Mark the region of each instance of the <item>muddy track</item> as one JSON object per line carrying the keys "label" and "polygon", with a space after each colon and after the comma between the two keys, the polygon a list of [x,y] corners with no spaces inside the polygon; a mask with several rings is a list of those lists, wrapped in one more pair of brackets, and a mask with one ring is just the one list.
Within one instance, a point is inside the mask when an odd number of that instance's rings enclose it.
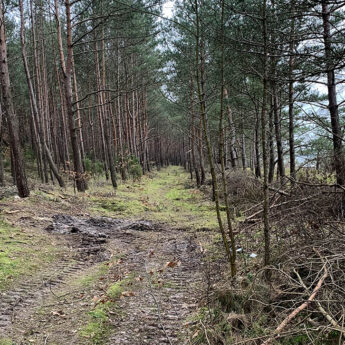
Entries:
{"label": "muddy track", "polygon": [[65,226],[62,230],[60,225],[54,236],[60,237],[64,234],[69,233],[68,244],[68,249],[64,252],[59,254],[59,258],[42,270],[38,270],[33,277],[23,280],[11,289],[0,294],[0,335],[6,334],[10,334],[13,325],[21,322],[24,314],[27,319],[31,315],[35,307],[42,305],[45,299],[54,294],[54,290],[58,290],[68,280],[72,280],[74,276],[80,275],[80,272],[87,269],[97,263],[106,260],[108,256],[107,250],[104,246],[105,241],[102,233],[87,234],[80,233],[76,226],[79,226],[78,221],[73,227],[71,222],[69,225],[67,221],[74,222],[74,217],[57,215],[53,217],[53,223],[46,230],[51,232],[63,219]]}
{"label": "muddy track", "polygon": [[[43,328],[42,320],[33,316],[38,307],[44,306],[49,297],[67,290],[66,282],[81,276],[96,264],[109,259],[110,252],[120,252],[124,260],[121,269],[140,279],[133,285],[133,296],[118,300],[118,308],[122,312],[109,316],[113,331],[107,344],[139,345],[144,344],[184,344],[185,323],[187,318],[196,308],[198,301],[196,290],[202,289],[202,279],[199,273],[202,264],[201,255],[194,235],[141,221],[117,220],[109,218],[79,218],[63,215],[53,216],[53,223],[46,230],[67,238],[70,244],[70,251],[62,260],[28,280],[21,283],[11,290],[0,295],[0,333],[19,339],[17,332],[30,326],[39,331]],[[51,327],[51,331],[35,344],[47,344],[59,334],[64,332],[64,340],[70,340],[68,320],[62,320],[62,327],[66,327],[66,331],[55,329],[55,320],[47,320],[44,329]],[[73,344],[80,343],[73,338]]]}
{"label": "muddy track", "polygon": [[9,291],[5,292],[0,295],[0,329],[4,334],[10,330],[13,323],[20,321],[23,311],[27,314],[30,309],[41,304],[46,297],[54,293],[53,290],[58,287],[75,274],[81,270],[85,269],[89,264],[88,262],[71,260],[72,261],[62,261],[54,264],[54,266],[43,272],[39,272],[39,277],[35,277],[20,283],[16,287]]}
{"label": "muddy track", "polygon": [[135,290],[135,296],[128,299],[123,299],[120,303],[121,310],[125,312],[123,316],[113,321],[115,331],[107,344],[129,344],[133,345],[152,344],[184,344],[184,334],[186,330],[187,317],[195,310],[199,301],[198,296],[198,291],[203,289],[202,278],[199,272],[202,264],[201,255],[193,235],[184,234],[180,231],[172,231],[168,229],[163,229],[158,233],[139,233],[130,246],[138,249],[130,249],[125,259],[126,264],[143,279],[143,283]]}
{"label": "muddy track", "polygon": [[101,238],[97,238],[90,236],[82,236],[73,233],[73,229],[71,229],[72,233],[69,239],[69,249],[59,255],[59,259],[55,261],[50,265],[42,270],[38,270],[34,276],[24,280],[17,284],[11,289],[0,294],[0,330],[5,334],[11,331],[12,324],[19,322],[23,314],[28,318],[33,308],[43,303],[46,298],[54,293],[54,290],[59,288],[67,280],[73,279],[73,276],[78,275],[80,271],[84,270],[98,262],[106,260],[107,254],[106,250],[102,245],[106,242]]}

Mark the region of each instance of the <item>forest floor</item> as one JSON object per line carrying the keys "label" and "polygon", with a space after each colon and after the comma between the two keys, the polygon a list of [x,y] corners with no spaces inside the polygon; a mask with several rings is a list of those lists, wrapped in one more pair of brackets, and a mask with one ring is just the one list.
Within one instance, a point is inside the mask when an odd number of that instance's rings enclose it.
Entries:
{"label": "forest floor", "polygon": [[93,180],[87,193],[75,195],[71,186],[66,189],[44,185],[36,185],[29,198],[21,199],[11,196],[0,201],[0,345],[39,344],[45,345],[76,344],[191,344],[188,338],[193,336],[188,326],[196,322],[194,314],[210,283],[203,275],[210,269],[210,263],[207,259],[208,247],[219,240],[213,204],[203,193],[193,187],[188,175],[182,168],[170,167],[143,177],[141,181],[121,184],[116,193],[104,180]]}

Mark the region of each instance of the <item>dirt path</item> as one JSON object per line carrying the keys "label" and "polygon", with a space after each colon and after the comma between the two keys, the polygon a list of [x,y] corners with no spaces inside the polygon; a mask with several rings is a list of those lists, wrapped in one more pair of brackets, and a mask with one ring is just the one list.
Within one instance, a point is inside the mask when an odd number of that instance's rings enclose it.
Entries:
{"label": "dirt path", "polygon": [[[113,305],[107,317],[107,324],[103,339],[94,338],[90,333],[90,344],[183,344],[187,318],[196,309],[198,301],[198,291],[202,286],[201,278],[199,274],[202,260],[196,237],[191,233],[175,230],[141,221],[137,222],[117,220],[109,218],[79,218],[68,216],[57,216],[48,230],[54,233],[50,236],[63,236],[70,242],[70,252],[66,259],[55,263],[32,278],[22,282],[12,290],[1,295],[0,300],[0,324],[3,334],[17,344],[85,344],[89,341],[80,336],[82,327],[87,321],[87,316],[95,307],[94,299],[114,283],[125,278],[131,277],[127,287],[131,291],[124,291]],[[91,274],[101,262],[112,263],[111,268],[101,279],[107,281],[99,286],[88,288],[75,283]],[[119,259],[115,262],[110,260],[114,253]]]}
{"label": "dirt path", "polygon": [[123,317],[113,320],[116,331],[110,338],[109,344],[130,344],[134,345],[147,344],[183,344],[186,319],[196,308],[198,302],[197,291],[201,286],[200,267],[201,263],[200,252],[193,236],[179,232],[166,229],[153,233],[132,233],[135,237],[131,243],[136,249],[129,248],[125,260],[133,271],[143,279],[143,283],[138,286],[133,297],[121,300],[120,304],[125,313]]}

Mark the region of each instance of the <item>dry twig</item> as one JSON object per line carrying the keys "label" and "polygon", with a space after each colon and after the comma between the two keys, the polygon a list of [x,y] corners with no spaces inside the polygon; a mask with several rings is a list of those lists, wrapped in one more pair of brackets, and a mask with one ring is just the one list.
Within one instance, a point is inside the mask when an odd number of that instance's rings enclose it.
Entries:
{"label": "dry twig", "polygon": [[289,322],[295,318],[300,312],[307,308],[310,303],[315,299],[316,295],[322,286],[323,283],[329,274],[325,265],[323,267],[324,273],[323,275],[313,290],[307,301],[302,304],[288,315],[281,323],[276,329],[273,336],[266,340],[262,345],[271,345],[274,340],[275,339],[280,336],[280,333],[285,329]]}

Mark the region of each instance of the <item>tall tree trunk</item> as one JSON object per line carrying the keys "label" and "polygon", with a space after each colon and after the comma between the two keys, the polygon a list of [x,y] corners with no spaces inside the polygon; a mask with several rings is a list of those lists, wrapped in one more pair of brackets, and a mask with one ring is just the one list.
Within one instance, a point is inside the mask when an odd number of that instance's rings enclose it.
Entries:
{"label": "tall tree trunk", "polygon": [[226,234],[221,216],[220,209],[219,193],[217,175],[216,176],[215,166],[210,139],[208,134],[208,130],[206,114],[205,99],[205,92],[203,88],[204,84],[205,72],[205,68],[204,53],[200,50],[204,49],[200,35],[200,21],[198,5],[198,0],[195,0],[194,3],[195,7],[196,23],[196,78],[199,102],[201,119],[203,128],[204,136],[206,143],[207,150],[211,173],[213,187],[217,218],[219,227],[221,233],[226,254],[229,261],[231,264],[232,260],[231,253],[229,243]]}
{"label": "tall tree trunk", "polygon": [[1,101],[0,103],[0,187],[4,186],[5,184],[4,175],[4,171],[3,154],[2,150],[3,148],[3,142],[2,138],[3,132],[2,124],[3,116],[1,104]]}
{"label": "tall tree trunk", "polygon": [[[33,1],[31,0],[30,3],[30,11],[31,27],[32,35],[33,65],[34,69],[33,74],[35,77],[36,87],[37,93],[35,101],[39,104],[40,110],[42,110],[41,84],[39,64],[38,57],[39,54],[37,46],[36,28]],[[38,126],[43,125],[43,116],[40,116],[37,120],[33,119],[32,123],[33,127],[33,132],[35,136],[36,140],[37,155],[38,165],[38,173],[41,178],[42,182],[48,183],[48,175],[46,167],[45,157],[41,143],[40,135],[42,134],[39,130]],[[31,112],[33,115],[33,104],[31,103]],[[42,112],[38,112],[39,115],[42,115]],[[31,99],[30,97],[30,103]]]}
{"label": "tall tree trunk", "polygon": [[289,107],[288,111],[289,117],[289,144],[290,166],[290,176],[292,179],[292,185],[296,179],[296,173],[295,152],[294,129],[294,82],[293,78],[294,66],[294,57],[295,35],[295,0],[291,0],[290,16],[292,16],[291,23],[290,33],[289,54],[290,54],[289,59],[289,82],[288,97]]}
{"label": "tall tree trunk", "polygon": [[200,118],[198,134],[198,150],[199,154],[200,170],[201,175],[200,180],[200,184],[203,185],[205,184],[206,176],[206,174],[204,164],[204,157],[203,144],[202,125],[202,119]]}
{"label": "tall tree trunk", "polygon": [[226,105],[226,109],[230,135],[230,156],[231,164],[232,168],[236,168],[237,155],[236,150],[235,144],[236,142],[236,131],[232,115],[232,113],[229,103],[228,105],[228,100],[229,98],[227,89],[224,86],[224,98],[227,104]]}
{"label": "tall tree trunk", "polygon": [[247,163],[246,146],[246,142],[244,128],[244,118],[242,113],[241,116],[241,133],[242,131],[241,138],[241,153],[242,165],[242,169],[245,171],[247,167]]}
{"label": "tall tree trunk", "polygon": [[247,167],[247,161],[246,148],[246,144],[245,135],[244,132],[241,136],[241,153],[242,165],[242,169],[245,171]]}
{"label": "tall tree trunk", "polygon": [[[263,93],[262,100],[261,123],[261,139],[262,145],[263,167],[263,191],[264,195],[263,202],[263,211],[264,233],[264,246],[265,250],[264,255],[264,265],[266,266],[270,265],[270,237],[269,214],[269,205],[268,182],[268,168],[267,145],[266,137],[267,123],[267,114],[266,116],[267,108],[268,80],[268,47],[267,24],[267,0],[263,0],[262,24],[263,46]],[[266,277],[270,280],[270,271],[267,271]]]}
{"label": "tall tree trunk", "polygon": [[272,92],[273,96],[273,106],[274,122],[275,134],[277,149],[278,171],[280,177],[283,177],[285,174],[284,162],[283,157],[283,150],[281,134],[281,129],[279,109],[279,102],[277,88],[276,82],[273,83],[273,88]]}
{"label": "tall tree trunk", "polygon": [[76,111],[78,132],[80,144],[80,147],[81,157],[83,161],[85,157],[84,141],[82,127],[83,129],[82,123],[81,112],[79,108],[79,103],[78,86],[74,61],[74,55],[72,55],[72,64],[73,86],[74,90],[76,107],[77,107]]}
{"label": "tall tree trunk", "polygon": [[[107,154],[111,179],[113,188],[117,188],[117,180],[115,168],[115,163],[114,158],[109,130],[111,128],[110,115],[108,111],[107,107],[106,91],[101,92],[101,98],[103,113],[105,120],[106,124],[105,133],[105,139],[107,147]],[[102,26],[102,35],[101,48],[102,54],[101,58],[102,64],[102,79],[101,84],[104,91],[106,87],[106,71],[105,56],[104,33],[104,26]]]}
{"label": "tall tree trunk", "polygon": [[101,144],[104,162],[104,167],[106,175],[106,179],[109,180],[109,172],[108,174],[109,166],[109,160],[107,147],[106,136],[106,132],[104,124],[105,118],[105,114],[104,110],[105,110],[103,98],[103,92],[101,91],[102,87],[100,71],[99,64],[98,45],[96,35],[95,36],[95,71],[97,88],[98,92],[96,97],[98,106],[97,105],[97,110],[99,122],[99,126],[101,138]]}
{"label": "tall tree trunk", "polygon": [[274,177],[275,163],[274,147],[273,134],[274,130],[273,119],[273,105],[272,96],[271,98],[271,102],[269,116],[269,136],[268,140],[269,144],[269,164],[268,183],[272,183]]}
{"label": "tall tree trunk", "polygon": [[259,140],[259,123],[260,125],[259,119],[259,115],[257,112],[256,115],[255,127],[254,138],[254,158],[255,172],[255,176],[259,178],[261,177],[260,155]]}
{"label": "tall tree trunk", "polygon": [[58,65],[56,58],[55,49],[55,41],[52,36],[53,59],[54,63],[54,70],[57,82],[59,92],[60,108],[60,116],[59,120],[60,128],[60,132],[59,141],[61,146],[60,153],[63,164],[65,171],[70,170],[70,166],[69,163],[70,159],[69,157],[67,128],[66,123],[65,98],[63,92],[63,88],[61,80],[61,76],[59,72]]}
{"label": "tall tree trunk", "polygon": [[198,167],[196,163],[195,152],[195,119],[194,98],[194,89],[193,76],[191,76],[190,79],[190,103],[191,123],[190,127],[191,133],[191,159],[195,174],[196,179],[197,187],[200,187],[201,183],[199,171]]}
{"label": "tall tree trunk", "polygon": [[323,37],[324,41],[327,74],[327,79],[328,97],[333,139],[334,163],[336,174],[337,183],[340,185],[344,185],[345,181],[345,172],[344,155],[342,141],[342,133],[341,129],[338,109],[337,96],[335,77],[335,72],[332,59],[331,25],[330,20],[329,0],[322,0]]}
{"label": "tall tree trunk", "polygon": [[0,1],[0,78],[3,103],[3,110],[7,118],[7,120],[10,138],[11,150],[13,154],[14,171],[15,179],[18,191],[18,195],[21,197],[28,197],[30,193],[28,187],[22,151],[21,151],[19,135],[19,124],[17,116],[15,112],[12,98],[7,56],[7,49],[5,27],[5,21],[2,1]]}
{"label": "tall tree trunk", "polygon": [[[3,146],[2,140],[0,140],[0,187],[1,187],[5,186],[4,171],[4,164],[3,159],[4,159],[2,150]],[[0,134],[1,136],[1,131]]]}
{"label": "tall tree trunk", "polygon": [[[125,151],[124,142],[123,127],[124,127],[123,123],[123,119],[121,103],[121,99],[120,94],[117,98],[117,118],[118,122],[119,142],[119,156],[121,176],[121,177],[124,182],[127,178],[127,176],[125,164]],[[120,67],[121,61],[120,52],[119,39],[117,42],[117,75],[116,79],[117,85],[117,89],[120,90]]]}
{"label": "tall tree trunk", "polygon": [[57,167],[54,162],[50,151],[45,141],[45,137],[42,132],[41,125],[39,121],[39,114],[33,87],[31,79],[30,71],[28,66],[26,52],[25,34],[24,27],[24,17],[23,0],[19,0],[20,13],[21,21],[21,27],[20,32],[22,51],[22,55],[23,63],[27,81],[29,91],[29,95],[31,103],[32,117],[34,129],[35,133],[39,132],[38,136],[39,140],[38,146],[43,147],[47,159],[51,169],[54,175],[58,181],[60,187],[64,187],[65,183],[60,175]]}
{"label": "tall tree trunk", "polygon": [[[231,274],[233,278],[236,274],[237,269],[236,266],[236,248],[232,222],[231,217],[231,212],[230,208],[227,183],[225,170],[224,147],[224,130],[223,126],[224,110],[224,100],[228,98],[228,94],[226,89],[224,85],[225,82],[224,77],[224,45],[225,45],[224,38],[224,32],[225,18],[224,11],[225,3],[224,5],[225,0],[222,0],[221,5],[221,31],[222,35],[221,40],[221,60],[220,64],[221,76],[220,111],[219,126],[219,150],[221,165],[222,185],[223,191],[223,195],[225,206],[227,219],[228,231],[232,251],[231,252]],[[227,105],[228,118],[230,126],[231,135],[235,135],[234,125],[231,116],[231,111],[229,105]],[[231,136],[231,151],[234,152],[233,139]],[[232,157],[233,161],[232,164],[235,169],[236,166],[235,159],[236,158]]]}
{"label": "tall tree trunk", "polygon": [[87,185],[84,173],[81,154],[78,134],[78,130],[75,124],[73,106],[72,83],[71,79],[72,75],[72,59],[73,55],[72,34],[71,11],[71,5],[70,0],[65,0],[66,21],[67,27],[66,26],[67,38],[67,61],[65,62],[64,52],[62,40],[61,26],[60,22],[58,0],[55,0],[55,6],[57,30],[57,34],[61,67],[64,78],[64,85],[66,105],[71,142],[75,176],[75,180],[78,191],[83,192],[87,189]]}

